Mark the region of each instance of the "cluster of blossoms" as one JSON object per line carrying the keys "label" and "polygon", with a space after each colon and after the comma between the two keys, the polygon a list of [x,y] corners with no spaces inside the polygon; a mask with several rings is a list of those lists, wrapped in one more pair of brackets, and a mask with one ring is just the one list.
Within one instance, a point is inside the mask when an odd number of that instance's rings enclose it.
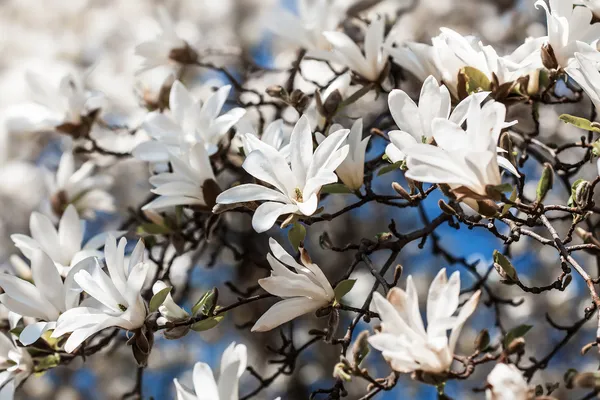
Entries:
{"label": "cluster of blossoms", "polygon": [[[427,44],[402,41],[395,37],[397,25],[386,15],[347,17],[331,2],[323,0],[309,6],[302,2],[297,14],[277,9],[270,31],[297,51],[285,83],[265,69],[265,82],[241,82],[228,68],[205,61],[201,50],[182,38],[165,9],[158,12],[162,33],[134,48],[141,61],[140,75],[166,69],[151,100],[142,96],[143,116],[137,128],[113,124],[105,111],[110,100],[86,89],[86,83],[69,74],[55,87],[33,72],[26,76],[44,116],[29,126],[36,131],[52,131],[68,138],[55,173],[46,173],[47,197],[29,217],[29,234],[16,233],[9,236],[22,255],[13,254],[7,273],[0,274],[0,302],[7,311],[7,333],[0,333],[0,398],[12,398],[14,390],[28,377],[101,350],[104,342],[124,331],[136,362],[142,369],[148,364],[158,333],[171,340],[216,327],[231,310],[265,298],[281,298],[249,326],[256,334],[284,327],[303,316],[327,317],[327,327],[309,330],[315,341],[342,346],[341,360],[333,370],[338,395],[348,380],[363,379],[371,384],[367,397],[392,388],[401,374],[410,374],[415,381],[436,385],[441,397],[447,380],[468,378],[477,365],[494,362],[485,387],[487,399],[531,400],[537,395],[520,363],[526,330],[503,332],[506,342],[494,346],[480,338],[474,354],[466,355],[459,343],[461,333],[483,297],[498,300],[474,266],[470,271],[479,280],[461,288],[460,272],[438,271],[428,290],[424,325],[415,274],[403,277],[399,266],[392,285],[384,275],[404,246],[417,239],[424,241],[442,222],[496,230],[494,220],[510,225],[510,235],[496,234],[508,244],[527,234],[519,228],[549,223],[542,204],[552,185],[552,165],[543,170],[534,202],[524,196],[524,161],[518,163],[511,130],[519,121],[508,118],[510,106],[540,101],[561,85],[575,93],[585,92],[600,112],[600,23],[596,23],[598,1],[538,0],[534,6],[545,11],[548,36],[530,39],[506,56],[476,38],[445,28]],[[188,311],[170,272],[176,257],[197,253],[207,243],[244,224],[249,214],[253,231],[268,234],[269,253],[257,263],[270,270],[270,276],[258,279],[232,306],[219,305],[219,290],[209,291]],[[353,265],[328,274],[308,256],[314,223],[328,221],[372,201],[401,208],[415,207],[437,188],[443,195],[440,217],[413,234],[400,234],[393,223],[389,232],[338,248],[322,235],[318,244],[338,252],[357,251]],[[250,370],[246,345],[233,343],[223,352],[217,380],[208,364],[199,362],[193,368],[192,387],[175,378],[174,387],[178,399],[238,400],[241,375]],[[129,159],[142,164],[146,174],[143,204],[129,210],[119,229],[106,229],[90,239],[85,227],[118,213],[115,177],[105,173],[106,167]],[[591,200],[596,182],[576,181],[569,205],[553,210],[573,212],[577,219],[567,237],[594,209]],[[553,240],[541,238],[541,242],[559,251],[564,271],[554,288],[564,291],[570,282],[568,262],[592,289],[595,283],[582,269],[552,227]],[[368,266],[376,286],[361,298],[363,308],[350,306],[345,295],[362,296],[350,275],[360,262]],[[410,189],[394,181],[395,195],[376,195],[372,185],[376,171],[401,175]],[[360,365],[371,347],[393,372],[388,379],[375,378]],[[507,257],[498,253],[493,262],[503,281],[526,289]],[[213,70],[221,78],[199,89],[185,75],[198,68]],[[300,351],[292,347],[274,378],[259,378],[262,390],[291,367]],[[334,199],[351,194],[360,200],[337,213],[325,213]],[[369,257],[378,250],[392,250],[390,262],[379,273]],[[563,119],[590,132],[600,132],[596,122],[567,115]],[[358,313],[344,337],[336,336],[342,313]],[[412,76],[422,84],[417,102],[399,77]],[[364,111],[360,101],[381,105],[381,119]],[[585,162],[600,154],[600,143],[575,146],[590,149]],[[360,319],[374,322],[361,334],[354,334]],[[314,79],[301,71],[309,62],[317,65]],[[323,84],[318,83],[321,67],[334,77]],[[285,249],[280,234],[287,229],[291,252]],[[126,131],[130,138],[119,142],[115,131]],[[600,307],[600,300],[593,288],[594,309]],[[537,140],[535,134],[520,140],[526,144]],[[238,258],[237,246],[225,246]],[[300,80],[315,87],[301,90]],[[346,352],[353,341],[353,360]],[[403,279],[405,291],[396,286]]]}

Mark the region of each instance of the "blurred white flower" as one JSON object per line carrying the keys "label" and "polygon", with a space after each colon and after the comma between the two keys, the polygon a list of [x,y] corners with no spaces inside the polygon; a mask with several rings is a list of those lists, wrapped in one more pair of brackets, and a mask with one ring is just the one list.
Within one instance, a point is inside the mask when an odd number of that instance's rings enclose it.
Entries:
{"label": "blurred white flower", "polygon": [[36,318],[42,321],[27,325],[19,335],[19,340],[25,345],[29,345],[35,342],[45,332],[54,328],[59,315],[67,310],[79,305],[80,290],[73,278],[74,274],[83,269],[90,269],[95,263],[94,259],[90,258],[81,261],[71,268],[64,282],[54,265],[52,259],[41,250],[35,250],[31,262],[31,274],[33,283],[9,274],[0,274],[0,286],[4,292],[0,297],[0,302],[11,311],[22,316]]}
{"label": "blurred white flower", "polygon": [[[459,272],[454,272],[448,281],[445,268],[437,274],[430,286],[427,301],[427,330],[425,329],[419,308],[418,292],[410,275],[407,279],[406,291],[395,287],[390,290],[386,299],[376,291],[373,296],[374,307],[381,317],[381,331],[367,339],[373,347],[380,351],[395,371],[407,373],[419,370],[432,373],[442,373],[448,371],[452,363],[455,349],[463,325],[476,308],[481,292],[477,291],[464,305],[457,316],[453,316],[459,305],[460,283]],[[447,330],[452,330],[450,338],[447,337]]]}
{"label": "blurred white flower", "polygon": [[131,331],[135,330],[143,325],[147,314],[147,307],[142,297],[141,292],[150,264],[143,260],[145,247],[140,239],[130,256],[128,262],[125,261],[125,249],[127,242],[123,237],[120,241],[118,247],[115,237],[109,236],[105,244],[105,260],[109,275],[106,274],[98,263],[89,271],[82,269],[74,274],[73,278],[83,291],[90,296],[83,300],[80,307],[73,308],[60,315],[51,337],[59,338],[67,333],[71,333],[64,346],[66,352],[72,353],[81,343],[98,332],[109,327],[118,327]]}
{"label": "blurred white flower", "polygon": [[[52,260],[61,275],[66,276],[70,268],[85,258],[93,256],[100,256],[101,252],[96,250],[104,244],[103,240],[110,232],[102,233],[90,239],[82,248],[83,236],[83,227],[84,221],[80,220],[74,205],[69,205],[63,214],[58,225],[58,229],[54,227],[52,221],[46,216],[37,212],[33,212],[30,217],[30,231],[31,237],[23,234],[12,234],[11,238],[15,244],[28,259],[32,260],[37,250],[43,250]],[[111,232],[118,235],[124,232]]]}
{"label": "blurred white flower", "polygon": [[334,31],[323,32],[323,34],[330,43],[332,47],[331,52],[323,51],[317,51],[309,52],[308,55],[312,57],[339,63],[348,67],[363,78],[369,81],[374,82],[378,81],[388,61],[388,52],[387,47],[384,47],[385,35],[385,20],[378,18],[371,22],[366,31],[364,45],[364,54],[358,46],[349,36],[342,32]]}
{"label": "blurred white flower", "polygon": [[135,157],[145,161],[156,162],[167,161],[169,151],[177,155],[197,143],[203,143],[209,155],[213,155],[218,149],[219,144],[224,136],[239,120],[246,112],[241,108],[234,108],[219,116],[231,89],[231,86],[223,86],[208,98],[204,105],[200,100],[195,100],[180,81],[175,81],[171,89],[169,104],[171,112],[171,118],[160,112],[149,113],[144,123],[143,127],[154,140],[142,143],[135,148],[133,153]]}
{"label": "blurred white flower", "polygon": [[3,333],[0,336],[0,398],[8,400],[12,400],[17,387],[34,372],[34,365],[31,357],[25,348],[18,346]]}
{"label": "blurred white flower", "polygon": [[490,81],[494,81],[494,74],[500,84],[511,82],[524,75],[534,70],[542,67],[540,56],[540,48],[545,38],[527,40],[509,56],[500,57],[492,46],[486,46],[474,36],[463,36],[448,28],[441,28],[441,33],[437,36],[432,38],[432,45],[410,42],[401,47],[395,47],[387,46],[387,50],[393,58],[394,62],[407,70],[424,82],[430,74],[446,85],[454,97],[458,97],[458,74],[463,67],[468,66],[478,69],[487,76]]}
{"label": "blurred white flower", "polygon": [[574,7],[574,0],[549,0],[549,7],[545,0],[538,0],[535,4],[536,8],[541,7],[546,11],[548,36],[546,44],[551,48],[547,52],[553,56],[557,64],[554,68],[560,67],[564,68],[568,67],[573,60],[576,52],[589,52],[593,53],[597,52],[596,46],[600,35],[600,24],[596,23],[592,23],[593,15],[591,10],[586,7]]}
{"label": "blurred white flower", "polygon": [[[329,304],[334,298],[334,292],[328,280],[319,267],[313,263],[307,253],[301,248],[301,257],[302,265],[296,262],[292,256],[284,250],[275,239],[270,238],[269,243],[272,254],[267,254],[267,259],[272,269],[271,277],[259,279],[258,284],[269,293],[284,299],[274,305],[262,315],[252,328],[252,332],[262,332],[271,330],[299,316],[319,309]],[[295,272],[291,272],[290,268],[294,268]]]}
{"label": "blurred white flower", "polygon": [[571,63],[570,66],[565,69],[568,75],[575,80],[580,87],[587,93],[597,110],[600,111],[600,73],[597,68],[597,60],[593,60],[586,56],[588,53],[575,53],[575,58],[576,62]]}
{"label": "blurred white flower", "polygon": [[221,356],[220,371],[217,382],[209,365],[201,362],[196,363],[193,370],[193,389],[185,386],[180,383],[178,379],[174,379],[175,389],[176,387],[177,400],[239,400],[239,380],[246,368],[247,364],[247,349],[245,345],[232,342],[226,349]]}
{"label": "blurred white flower", "polygon": [[323,32],[335,30],[340,20],[340,15],[334,1],[326,0],[316,0],[312,1],[304,0],[297,1],[298,11],[298,15],[293,14],[290,10],[283,8],[279,8],[272,15],[268,26],[271,31],[284,39],[288,42],[306,50],[329,50],[331,46],[323,34]]}
{"label": "blurred white flower", "polygon": [[190,64],[196,62],[199,54],[184,40],[178,36],[171,18],[164,7],[159,7],[157,11],[158,17],[158,21],[162,30],[160,34],[152,40],[147,41],[140,44],[135,47],[135,54],[143,58],[143,62],[137,74],[162,66],[168,66],[180,64]]}
{"label": "blurred white flower", "polygon": [[[362,118],[358,118],[353,124],[347,137],[347,143],[349,147],[348,155],[335,171],[342,182],[351,190],[358,190],[363,185],[364,175],[365,152],[371,136],[369,135],[363,139],[362,137],[363,131],[363,123]],[[344,128],[340,125],[333,124],[330,129],[331,132],[335,132]]]}
{"label": "blurred white flower", "polygon": [[493,369],[487,377],[488,388],[486,391],[486,400],[529,400],[534,398],[534,393],[529,387],[520,370],[513,365],[498,363]]}
{"label": "blurred white flower", "polygon": [[574,3],[579,5],[583,5],[589,8],[597,18],[600,14],[600,0],[578,0],[580,1],[575,1]]}
{"label": "blurred white flower", "polygon": [[291,135],[290,147],[291,167],[282,154],[270,146],[264,145],[246,156],[243,167],[250,175],[273,186],[275,189],[255,184],[244,184],[230,188],[219,195],[216,201],[220,204],[231,204],[263,200],[267,202],[260,205],[254,213],[252,221],[253,228],[258,232],[263,232],[271,228],[280,215],[296,213],[302,215],[311,216],[318,208],[318,194],[322,186],[337,181],[337,177],[334,172],[348,154],[348,146],[342,144],[350,131],[342,130],[330,134],[313,152],[313,138],[307,117],[302,116],[296,124]]}
{"label": "blurred white flower", "polygon": [[[91,95],[86,92],[82,83],[70,74],[63,77],[57,88],[48,82],[47,78],[33,72],[29,71],[26,74],[26,80],[33,93],[34,100],[47,109],[48,114],[40,123],[39,129],[56,129],[62,132],[72,134],[76,137],[80,134],[89,132],[89,127],[83,127],[92,121],[87,121],[90,117],[93,122],[95,112],[101,108],[103,100],[102,96],[98,94]],[[84,131],[78,131],[79,128],[84,128]]]}
{"label": "blurred white flower", "polygon": [[202,143],[197,143],[187,151],[180,155],[169,154],[169,159],[173,172],[164,172],[150,177],[150,182],[155,188],[151,191],[160,196],[142,207],[143,210],[170,207],[178,205],[203,206],[212,206],[214,201],[218,189],[208,155]]}
{"label": "blurred white flower", "polygon": [[90,161],[83,163],[79,169],[75,169],[75,160],[71,151],[65,151],[62,155],[55,175],[47,175],[46,183],[50,194],[50,209],[57,216],[61,216],[68,205],[72,204],[84,218],[92,219],[96,218],[96,211],[110,213],[115,211],[114,197],[107,191],[113,186],[113,180],[110,176],[102,174],[95,174],[96,167],[94,163]]}
{"label": "blurred white flower", "polygon": [[426,143],[432,136],[433,121],[439,118],[448,120],[460,126],[466,119],[470,102],[475,101],[479,104],[488,96],[489,92],[483,92],[475,94],[461,101],[451,113],[451,97],[446,85],[439,85],[435,77],[429,76],[424,82],[420,94],[418,107],[405,91],[393,89],[388,98],[389,109],[395,123],[401,129],[389,132],[390,143],[386,148],[385,153],[393,163],[403,160],[405,156],[404,149],[418,143]]}

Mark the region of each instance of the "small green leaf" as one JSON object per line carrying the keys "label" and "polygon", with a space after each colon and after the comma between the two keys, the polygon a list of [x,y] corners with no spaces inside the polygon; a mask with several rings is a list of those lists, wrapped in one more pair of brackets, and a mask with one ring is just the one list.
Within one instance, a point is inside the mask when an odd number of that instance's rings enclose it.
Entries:
{"label": "small green leaf", "polygon": [[377,176],[380,176],[386,174],[395,170],[401,167],[403,161],[398,161],[398,162],[388,165],[382,168],[378,171]]}
{"label": "small green leaf", "polygon": [[545,197],[548,192],[553,186],[554,176],[554,172],[552,166],[548,163],[544,163],[544,166],[542,174],[537,186],[536,195],[536,201],[539,203],[543,201]]}
{"label": "small green leaf", "polygon": [[336,183],[332,184],[326,185],[321,188],[321,193],[338,194],[352,194],[353,192],[348,187],[341,183]]}
{"label": "small green leaf", "polygon": [[211,290],[204,294],[192,308],[192,315],[195,316],[200,312],[201,314],[205,315],[212,306],[214,297],[214,292]]}
{"label": "small green leaf", "polygon": [[524,324],[518,326],[514,328],[508,332],[507,333],[504,339],[504,347],[508,347],[512,341],[523,336],[528,333],[528,331],[534,326]]}
{"label": "small green leaf", "polygon": [[461,69],[460,73],[465,75],[465,79],[466,87],[465,87],[467,94],[477,93],[483,91],[491,91],[491,83],[488,77],[481,71],[473,67],[467,66]]}
{"label": "small green leaf", "polygon": [[306,236],[306,228],[300,223],[296,222],[288,232],[288,238],[294,249],[297,251],[300,245],[304,240]]}
{"label": "small green leaf", "polygon": [[510,260],[497,250],[494,250],[493,257],[494,262],[494,266],[500,275],[504,278],[514,282],[518,281],[518,277],[517,272]]}
{"label": "small green leaf", "polygon": [[158,225],[153,223],[142,223],[137,229],[137,231],[138,235],[142,235],[146,234],[153,235],[167,234],[171,233],[171,229],[169,227],[165,226]]}
{"label": "small green leaf", "polygon": [[336,301],[340,302],[343,297],[349,292],[351,291],[356,281],[356,279],[347,279],[349,280],[344,280],[338,283],[334,290],[335,296]]}
{"label": "small green leaf", "polygon": [[195,331],[199,332],[209,330],[217,326],[221,321],[224,317],[224,315],[216,315],[218,316],[211,317],[197,322],[193,324],[190,328]]}
{"label": "small green leaf", "polygon": [[149,310],[150,312],[154,312],[158,310],[158,308],[162,305],[172,289],[172,287],[166,287],[161,290],[155,294],[154,294],[149,303]]}
{"label": "small green leaf", "polygon": [[558,118],[562,121],[568,124],[570,124],[582,129],[589,131],[598,132],[600,133],[600,127],[585,118],[577,117],[567,114],[563,114]]}
{"label": "small green leaf", "polygon": [[493,189],[501,193],[510,192],[513,190],[513,186],[512,185],[508,183],[504,183],[504,184],[497,185],[493,187]]}
{"label": "small green leaf", "polygon": [[40,373],[58,366],[60,363],[61,357],[60,359],[60,354],[54,353],[42,358],[36,358],[35,372]]}
{"label": "small green leaf", "polygon": [[[505,204],[503,207],[501,214],[501,216],[502,216],[506,215],[512,206],[511,204]],[[518,189],[514,188],[509,199],[512,203],[513,202],[516,200],[517,196],[517,190]]]}

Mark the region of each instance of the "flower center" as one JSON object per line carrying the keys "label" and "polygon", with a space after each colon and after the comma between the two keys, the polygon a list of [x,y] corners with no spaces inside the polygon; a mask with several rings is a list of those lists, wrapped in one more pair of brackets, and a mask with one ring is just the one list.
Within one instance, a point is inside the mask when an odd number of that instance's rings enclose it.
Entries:
{"label": "flower center", "polygon": [[303,202],[303,197],[302,192],[299,187],[295,188],[295,193],[296,201],[301,202]]}
{"label": "flower center", "polygon": [[125,312],[127,309],[127,307],[122,304],[118,304],[119,309],[123,312]]}

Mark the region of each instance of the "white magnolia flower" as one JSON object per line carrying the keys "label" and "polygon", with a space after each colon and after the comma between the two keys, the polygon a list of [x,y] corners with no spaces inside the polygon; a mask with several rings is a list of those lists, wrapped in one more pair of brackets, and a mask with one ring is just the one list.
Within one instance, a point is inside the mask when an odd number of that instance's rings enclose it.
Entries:
{"label": "white magnolia flower", "polygon": [[239,385],[239,379],[245,370],[247,365],[247,349],[245,345],[232,342],[222,354],[218,380],[216,380],[209,365],[201,362],[196,363],[193,370],[193,389],[185,386],[180,383],[178,379],[174,379],[174,383],[176,388],[177,400],[239,400],[239,395],[238,391]]}
{"label": "white magnolia flower", "polygon": [[492,81],[495,74],[499,84],[511,82],[532,71],[541,68],[540,48],[545,38],[527,40],[509,56],[500,57],[492,46],[487,46],[473,36],[464,37],[458,33],[448,28],[441,28],[441,33],[432,39],[432,45],[410,42],[401,47],[387,47],[388,51],[393,58],[394,62],[410,72],[422,81],[426,80],[430,75],[447,85],[453,96],[458,97],[458,75],[461,69],[468,66],[478,69]]}
{"label": "white magnolia flower", "polygon": [[567,74],[576,81],[579,86],[587,93],[597,110],[600,110],[600,73],[597,68],[597,62],[587,57],[587,54],[575,53],[575,58],[577,62],[572,63],[566,70]]}
{"label": "white magnolia flower", "polygon": [[197,59],[198,55],[194,49],[183,39],[176,33],[174,24],[170,16],[164,7],[159,7],[157,11],[159,23],[162,31],[156,38],[142,43],[136,46],[135,50],[135,54],[143,58],[143,62],[137,73],[139,74],[158,67],[192,63]]}
{"label": "white magnolia flower", "polygon": [[74,274],[73,278],[83,291],[90,296],[82,301],[81,306],[68,310],[59,317],[52,337],[59,338],[67,333],[71,333],[64,346],[66,352],[72,352],[87,339],[98,332],[109,327],[118,327],[131,331],[135,330],[143,325],[147,314],[146,304],[141,296],[141,292],[150,264],[143,260],[144,252],[144,243],[139,240],[127,263],[125,259],[125,249],[127,242],[123,237],[120,241],[118,247],[115,237],[109,236],[105,244],[105,260],[109,276],[98,263],[90,271],[81,270]]}
{"label": "white magnolia flower", "polygon": [[572,62],[576,52],[595,52],[598,39],[600,38],[600,24],[597,23],[591,24],[593,17],[592,11],[586,7],[574,7],[574,0],[549,0],[549,7],[545,0],[538,0],[535,4],[536,8],[541,7],[546,11],[548,33],[547,44],[551,47],[559,67],[566,68]]}
{"label": "white magnolia flower", "polygon": [[270,146],[265,145],[247,155],[243,167],[249,174],[262,181],[272,185],[274,189],[256,184],[243,184],[229,189],[217,196],[217,204],[231,204],[255,201],[266,201],[256,209],[252,221],[254,229],[258,232],[263,232],[271,228],[280,215],[296,213],[302,215],[310,216],[317,210],[319,193],[321,186],[338,181],[334,172],[348,154],[348,146],[342,144],[350,131],[342,130],[330,134],[313,152],[313,141],[308,119],[304,116],[299,119],[293,130],[290,143],[291,167],[282,154]]}
{"label": "white magnolia flower", "polygon": [[589,8],[597,18],[600,14],[600,0],[578,0],[580,1],[575,1],[575,4],[582,5],[583,5]]}
{"label": "white magnolia flower", "polygon": [[[207,200],[213,202],[215,193],[211,193],[213,199],[206,199],[205,195],[209,193],[208,190],[214,189],[215,177],[211,166],[209,157],[204,147],[201,143],[197,143],[187,151],[179,156],[172,154],[169,155],[169,160],[172,167],[172,172],[165,172],[155,175],[150,178],[150,182],[155,188],[151,191],[160,196],[141,208],[144,210],[170,207],[178,205],[188,205],[207,206]],[[206,186],[207,180],[213,182],[210,189]]]}
{"label": "white magnolia flower", "polygon": [[40,338],[46,331],[53,329],[60,314],[79,305],[80,290],[73,278],[74,274],[83,269],[90,269],[94,264],[94,260],[90,258],[81,261],[72,268],[64,282],[54,265],[52,259],[41,250],[35,250],[31,262],[31,274],[33,283],[9,274],[0,274],[0,285],[4,292],[0,297],[0,302],[9,310],[21,316],[36,318],[42,321],[27,325],[19,335],[19,340],[25,345],[30,345]]}
{"label": "white magnolia flower", "polygon": [[342,32],[336,31],[330,31],[322,33],[330,43],[332,47],[331,52],[321,51],[308,52],[308,55],[315,58],[322,59],[343,64],[365,79],[372,82],[378,81],[388,61],[388,52],[387,47],[384,47],[385,35],[385,21],[379,18],[372,21],[366,31],[364,45],[364,55],[360,48],[349,36]]}
{"label": "white magnolia flower", "polygon": [[[318,310],[332,302],[334,298],[334,291],[325,275],[317,265],[312,262],[306,252],[302,250],[301,255],[302,265],[296,262],[294,258],[282,248],[276,240],[270,238],[269,243],[272,254],[267,254],[267,259],[272,269],[271,277],[258,280],[259,285],[268,292],[284,299],[274,305],[262,315],[252,328],[252,331],[259,332],[269,331],[301,315]],[[290,268],[294,268],[295,272],[291,272]]]}
{"label": "white magnolia flower", "polygon": [[291,130],[288,130],[282,119],[278,119],[267,125],[260,137],[255,131],[251,124],[246,123],[240,127],[238,123],[238,132],[242,133],[240,136],[245,156],[249,154],[253,151],[260,148],[262,143],[270,146],[281,153],[288,160],[290,156],[290,140]]}
{"label": "white magnolia flower", "polygon": [[488,376],[487,381],[489,387],[486,391],[486,400],[528,400],[533,398],[533,392],[529,387],[520,370],[513,365],[498,363]]}
{"label": "white magnolia flower", "polygon": [[287,9],[279,8],[273,15],[269,24],[269,29],[274,33],[289,42],[306,50],[329,50],[331,46],[323,34],[323,32],[335,30],[340,20],[340,15],[334,2],[327,0],[315,0],[311,2],[306,0],[297,1],[298,11],[298,15],[294,14]]}
{"label": "white magnolia flower", "polygon": [[[418,293],[411,276],[407,278],[406,292],[398,288],[391,288],[386,298],[376,292],[373,296],[374,307],[381,317],[381,331],[368,338],[369,342],[374,348],[379,349],[395,371],[407,373],[419,370],[432,373],[442,373],[448,371],[452,363],[455,349],[462,327],[470,315],[474,312],[480,298],[480,291],[476,292],[463,306],[457,316],[453,316],[459,305],[460,283],[459,272],[454,272],[448,281],[445,269],[441,269],[429,287],[426,312],[428,325],[426,330],[419,309]],[[450,338],[447,337],[447,330],[452,330]]]}
{"label": "white magnolia flower", "polygon": [[4,334],[0,334],[0,399],[12,400],[17,387],[34,372],[34,365],[31,357],[25,348],[18,346]]}
{"label": "white magnolia flower", "polygon": [[[28,259],[32,260],[36,251],[40,249],[50,257],[61,275],[65,277],[70,268],[83,259],[93,256],[98,256],[102,254],[96,250],[103,245],[103,241],[108,233],[103,233],[91,238],[82,248],[83,236],[83,227],[84,221],[80,220],[74,205],[69,205],[63,214],[57,229],[48,217],[38,212],[33,212],[30,217],[30,231],[31,237],[23,234],[12,234],[11,238],[15,244]],[[119,235],[124,232],[112,232]]]}
{"label": "white magnolia flower", "polygon": [[[491,101],[481,107],[475,99],[469,102],[467,114],[467,129],[463,130],[458,123],[442,118],[434,118],[432,125],[432,134],[437,146],[426,144],[414,144],[401,149],[407,156],[406,160],[408,168],[407,177],[420,182],[439,183],[449,184],[453,189],[467,189],[466,193],[459,193],[465,197],[473,199],[480,197],[488,198],[488,187],[500,185],[501,181],[499,166],[504,167],[517,176],[517,171],[507,159],[496,155],[498,139],[501,131],[513,123],[505,123],[506,108],[500,103]],[[475,204],[468,204],[476,209]]]}
{"label": "white magnolia flower", "polygon": [[[181,321],[189,318],[190,314],[176,304],[172,297],[170,293],[169,293],[162,304],[159,306],[158,310],[161,315],[157,320],[158,325],[163,325],[168,322]],[[162,290],[168,287],[163,281],[159,280],[155,282],[152,288],[154,294],[156,294]]]}
{"label": "white magnolia flower", "polygon": [[424,82],[420,93],[418,106],[403,90],[395,89],[389,94],[388,101],[390,112],[396,124],[400,129],[389,132],[389,136],[391,143],[387,146],[385,152],[392,163],[404,160],[405,156],[404,149],[418,143],[427,143],[432,136],[433,121],[438,118],[445,119],[455,123],[460,126],[466,119],[470,101],[476,101],[479,105],[488,96],[489,92],[483,92],[472,95],[460,102],[451,113],[451,97],[446,85],[439,85],[435,77],[429,76]]}
{"label": "white magnolia flower", "polygon": [[[353,123],[347,138],[347,143],[349,147],[348,155],[336,170],[336,172],[342,182],[351,190],[358,190],[363,185],[364,175],[364,166],[366,149],[370,139],[370,135],[363,139],[362,137],[363,131],[363,122],[361,117]],[[329,129],[333,132],[343,129],[341,125],[334,125]]]}
{"label": "white magnolia flower", "polygon": [[231,89],[231,86],[223,86],[208,98],[204,104],[199,100],[195,100],[180,81],[175,81],[171,89],[169,104],[171,112],[171,118],[160,112],[149,113],[143,125],[144,129],[155,140],[142,143],[135,148],[132,155],[142,160],[153,162],[167,161],[169,152],[170,151],[177,155],[198,143],[203,143],[210,156],[217,152],[220,141],[223,137],[239,120],[245,113],[245,109],[239,108],[232,109],[219,116]]}
{"label": "white magnolia flower", "polygon": [[96,167],[94,163],[90,161],[85,162],[79,169],[75,170],[75,160],[73,155],[70,151],[66,151],[62,155],[55,175],[48,175],[47,183],[48,189],[51,194],[50,200],[52,212],[59,217],[69,204],[73,204],[81,215],[85,218],[94,219],[97,211],[111,213],[116,210],[113,196],[107,191],[113,186],[113,180],[110,176],[102,174],[94,174]]}
{"label": "white magnolia flower", "polygon": [[33,93],[35,101],[47,109],[48,115],[41,121],[41,128],[57,128],[60,130],[69,132],[73,128],[82,124],[83,119],[95,111],[101,108],[103,97],[97,94],[93,95],[88,94],[83,87],[83,83],[70,74],[63,77],[57,87],[48,82],[48,79],[34,72],[28,71],[26,75],[26,80]]}

